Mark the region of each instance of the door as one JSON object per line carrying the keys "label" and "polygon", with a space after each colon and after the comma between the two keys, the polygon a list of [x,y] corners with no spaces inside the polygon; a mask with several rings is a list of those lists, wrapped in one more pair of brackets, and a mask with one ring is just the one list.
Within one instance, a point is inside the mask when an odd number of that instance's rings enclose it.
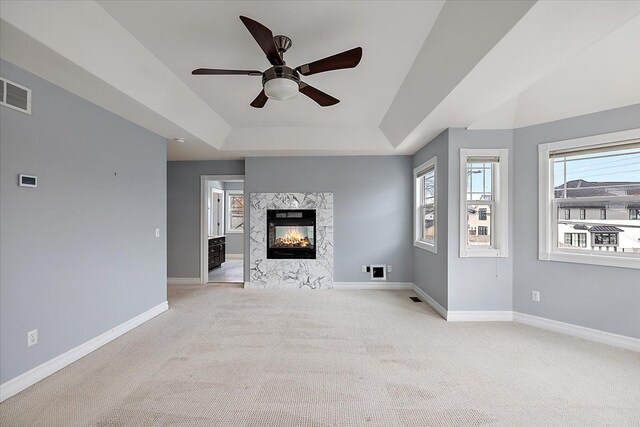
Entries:
{"label": "door", "polygon": [[222,190],[212,189],[210,194],[211,206],[211,228],[210,235],[220,236],[224,234],[223,227],[224,222],[223,207],[223,195]]}

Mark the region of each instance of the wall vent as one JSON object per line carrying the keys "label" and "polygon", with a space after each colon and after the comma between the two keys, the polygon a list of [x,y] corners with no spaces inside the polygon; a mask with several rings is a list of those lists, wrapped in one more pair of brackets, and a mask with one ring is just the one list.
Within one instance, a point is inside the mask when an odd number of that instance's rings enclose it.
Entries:
{"label": "wall vent", "polygon": [[23,86],[19,85],[0,76],[0,105],[8,107],[31,115],[31,90]]}

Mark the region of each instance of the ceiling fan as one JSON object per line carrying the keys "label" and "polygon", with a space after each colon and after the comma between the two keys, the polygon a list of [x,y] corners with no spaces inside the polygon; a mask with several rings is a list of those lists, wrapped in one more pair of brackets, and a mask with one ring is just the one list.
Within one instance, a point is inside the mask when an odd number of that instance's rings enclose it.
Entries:
{"label": "ceiling fan", "polygon": [[263,89],[250,105],[256,108],[263,108],[268,99],[283,100],[294,98],[300,92],[310,98],[323,107],[338,104],[339,100],[301,81],[300,75],[307,76],[328,71],[356,67],[362,58],[362,48],[359,47],[293,68],[287,66],[282,55],[293,45],[290,38],[280,35],[274,37],[272,31],[258,22],[244,16],[239,17],[265,54],[272,67],[263,72],[256,70],[232,70],[199,68],[192,71],[192,75],[236,75],[261,76]]}

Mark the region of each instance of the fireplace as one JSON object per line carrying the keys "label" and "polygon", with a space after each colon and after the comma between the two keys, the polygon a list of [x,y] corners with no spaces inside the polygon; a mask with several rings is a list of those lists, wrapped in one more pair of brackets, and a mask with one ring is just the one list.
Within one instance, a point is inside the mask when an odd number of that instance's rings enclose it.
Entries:
{"label": "fireplace", "polygon": [[267,227],[268,231],[267,248],[267,259],[316,259],[316,210],[304,209],[306,210],[267,210]]}

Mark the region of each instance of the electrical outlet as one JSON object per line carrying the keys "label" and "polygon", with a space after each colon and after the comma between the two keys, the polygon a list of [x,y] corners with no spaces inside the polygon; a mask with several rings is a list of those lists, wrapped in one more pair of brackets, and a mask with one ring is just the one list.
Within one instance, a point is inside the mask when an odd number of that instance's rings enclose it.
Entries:
{"label": "electrical outlet", "polygon": [[536,302],[540,302],[540,292],[538,291],[532,291],[531,296],[532,301]]}
{"label": "electrical outlet", "polygon": [[366,265],[362,265],[361,267],[361,271],[362,273],[366,273],[367,271],[367,267]]}
{"label": "electrical outlet", "polygon": [[38,332],[36,328],[35,330],[34,330],[27,332],[27,346],[29,347],[33,345],[37,344],[38,340]]}
{"label": "electrical outlet", "polygon": [[392,267],[391,265],[387,265],[387,272],[392,272]]}
{"label": "electrical outlet", "polygon": [[156,238],[160,237],[160,230],[161,229],[157,228],[155,230],[155,236]]}

